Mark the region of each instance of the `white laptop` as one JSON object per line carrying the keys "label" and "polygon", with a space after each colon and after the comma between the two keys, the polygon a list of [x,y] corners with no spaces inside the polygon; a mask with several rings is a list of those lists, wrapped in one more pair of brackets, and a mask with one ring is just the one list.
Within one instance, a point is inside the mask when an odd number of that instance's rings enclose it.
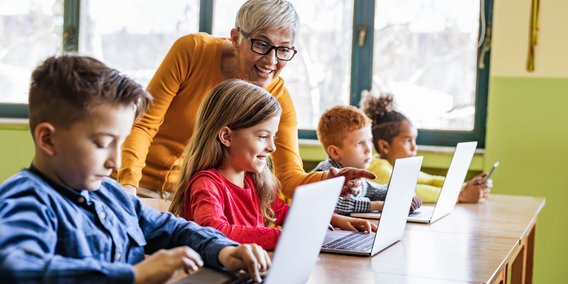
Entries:
{"label": "white laptop", "polygon": [[[456,148],[441,191],[435,206],[425,205],[419,208],[408,216],[408,222],[427,223],[432,223],[442,218],[450,213],[454,208],[457,201],[476,148],[478,142],[463,142],[457,144]],[[350,215],[356,217],[373,219],[377,219],[381,218],[381,213],[354,213]]]}
{"label": "white laptop", "polygon": [[414,194],[417,181],[423,158],[421,157],[410,157],[412,158],[397,159],[390,180],[380,222],[376,221],[378,225],[377,233],[367,233],[346,231],[342,230],[328,231],[321,251],[326,252],[369,256],[373,256],[397,242],[402,238],[406,224],[406,220]]}
{"label": "white laptop", "polygon": [[[335,207],[339,195],[344,182],[344,176],[299,186],[295,191],[280,237],[272,257],[272,265],[262,283],[274,284],[285,283],[304,283],[308,280],[317,258]],[[208,268],[204,268],[194,274],[180,280],[174,283],[252,283],[250,278],[230,273],[219,272]]]}

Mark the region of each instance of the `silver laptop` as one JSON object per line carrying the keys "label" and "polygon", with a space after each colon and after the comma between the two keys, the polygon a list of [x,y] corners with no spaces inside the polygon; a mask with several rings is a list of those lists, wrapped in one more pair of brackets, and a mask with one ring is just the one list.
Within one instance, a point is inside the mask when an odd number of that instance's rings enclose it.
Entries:
{"label": "silver laptop", "polygon": [[409,210],[414,193],[423,158],[421,157],[410,157],[412,158],[397,159],[390,180],[380,222],[376,221],[378,225],[377,233],[367,233],[346,231],[342,230],[328,231],[321,251],[325,252],[360,255],[372,256],[392,245],[401,239],[403,235]]}
{"label": "silver laptop", "polygon": [[[286,283],[304,283],[308,280],[317,258],[339,195],[344,182],[344,176],[300,186],[296,189],[278,242],[272,257],[272,266],[264,277],[263,283],[273,284]],[[248,276],[216,271],[208,268],[204,268],[194,274],[177,281],[176,283],[253,283]]]}
{"label": "silver laptop", "polygon": [[[446,178],[435,206],[424,205],[409,215],[408,222],[427,223],[432,223],[442,218],[450,213],[454,208],[456,203],[476,148],[478,142],[463,142],[457,144],[452,160],[447,173]],[[362,218],[377,219],[381,218],[381,213],[355,213],[350,216]]]}

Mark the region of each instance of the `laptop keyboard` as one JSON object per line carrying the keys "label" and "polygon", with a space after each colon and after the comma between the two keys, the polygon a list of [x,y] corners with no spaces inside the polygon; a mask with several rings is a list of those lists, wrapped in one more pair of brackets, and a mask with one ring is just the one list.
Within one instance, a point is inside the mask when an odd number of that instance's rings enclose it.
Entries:
{"label": "laptop keyboard", "polygon": [[375,235],[374,233],[368,233],[354,232],[335,240],[326,243],[321,247],[328,249],[356,250],[359,251],[370,251],[372,247]]}
{"label": "laptop keyboard", "polygon": [[[433,210],[429,208],[419,208],[418,210],[413,212],[408,215],[409,217],[420,218],[430,218],[432,215]],[[429,210],[426,210],[427,209]]]}
{"label": "laptop keyboard", "polygon": [[414,212],[409,214],[409,217],[414,217],[418,218],[421,217],[425,217],[429,214],[431,213],[429,212],[419,211],[421,212]]}

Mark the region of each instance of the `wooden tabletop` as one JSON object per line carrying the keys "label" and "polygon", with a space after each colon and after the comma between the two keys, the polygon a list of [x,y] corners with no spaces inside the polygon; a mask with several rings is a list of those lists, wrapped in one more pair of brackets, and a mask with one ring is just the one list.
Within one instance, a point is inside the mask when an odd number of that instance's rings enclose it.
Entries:
{"label": "wooden tabletop", "polygon": [[[536,222],[536,218],[544,205],[544,198],[492,194],[486,203],[472,204],[458,204],[451,214],[432,224],[420,224],[408,223],[402,240],[373,257],[352,256],[336,254],[321,253],[311,274],[308,283],[425,283],[492,283],[500,279],[500,274],[519,250],[520,239],[525,238]],[[191,277],[182,278],[179,283],[191,283]]]}
{"label": "wooden tabletop", "polygon": [[544,206],[545,202],[544,198],[538,197],[491,194],[490,198],[484,203],[472,204],[457,204],[454,210],[447,216],[432,224],[427,224],[407,223],[407,230],[416,230],[481,235],[495,237],[502,237],[523,238],[531,227],[536,221],[538,215]]}

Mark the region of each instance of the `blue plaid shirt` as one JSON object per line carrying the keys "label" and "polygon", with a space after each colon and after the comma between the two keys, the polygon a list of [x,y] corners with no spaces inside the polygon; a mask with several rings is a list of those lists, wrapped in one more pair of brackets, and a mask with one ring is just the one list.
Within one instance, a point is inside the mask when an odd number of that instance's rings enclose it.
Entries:
{"label": "blue plaid shirt", "polygon": [[86,190],[78,191],[69,189],[53,182],[32,167],[17,174],[0,185],[0,283],[61,283],[70,282],[93,283],[132,283],[134,279],[133,265],[143,260],[146,254],[151,254],[160,249],[166,249],[187,245],[200,254],[207,265],[217,269],[222,267],[218,260],[218,253],[224,247],[238,244],[227,239],[219,232],[210,228],[203,228],[194,223],[175,217],[171,214],[159,212],[143,204],[135,197],[129,194],[114,180],[106,179],[99,190],[90,192]]}
{"label": "blue plaid shirt", "polygon": [[[348,215],[352,213],[365,213],[371,211],[371,201],[385,201],[387,190],[387,186],[379,184],[366,180],[362,180],[360,190],[357,195],[348,195],[343,197],[339,196],[335,209],[335,213],[343,215]],[[329,157],[328,159],[319,163],[313,171],[324,171],[332,168],[343,168],[340,164]]]}

